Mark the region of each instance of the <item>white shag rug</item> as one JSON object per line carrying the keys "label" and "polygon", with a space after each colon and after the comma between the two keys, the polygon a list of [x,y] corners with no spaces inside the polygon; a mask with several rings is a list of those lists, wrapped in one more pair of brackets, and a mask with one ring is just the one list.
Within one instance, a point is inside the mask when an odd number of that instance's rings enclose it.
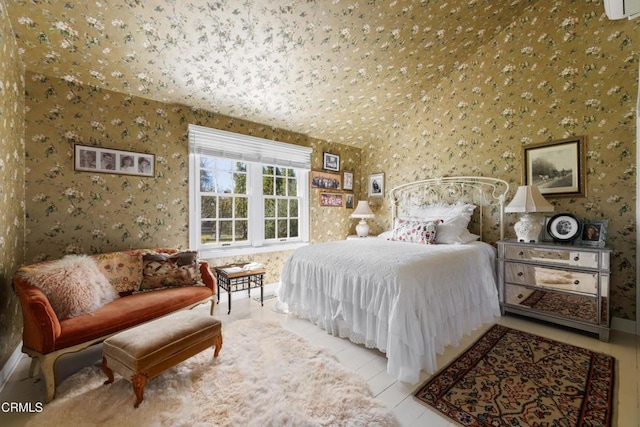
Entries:
{"label": "white shag rug", "polygon": [[200,353],[148,382],[144,391],[144,399],[138,409],[132,408],[135,398],[131,384],[116,373],[114,384],[102,385],[107,378],[99,366],[86,367],[58,385],[56,398],[30,420],[29,426],[86,426],[90,425],[111,426],[319,426],[396,426],[397,422],[391,410],[372,397],[364,379],[344,367],[327,350],[316,347],[303,338],[283,328],[277,323],[249,319],[236,321],[222,327],[224,344],[218,358],[214,360],[212,348]]}

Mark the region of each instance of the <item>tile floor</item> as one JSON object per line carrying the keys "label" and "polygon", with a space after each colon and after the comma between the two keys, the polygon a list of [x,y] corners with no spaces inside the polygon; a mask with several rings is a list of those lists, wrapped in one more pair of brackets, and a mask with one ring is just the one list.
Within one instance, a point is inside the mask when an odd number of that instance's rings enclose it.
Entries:
{"label": "tile floor", "polygon": [[[456,425],[446,420],[413,399],[412,393],[420,384],[410,385],[396,381],[386,373],[386,359],[382,353],[353,344],[346,340],[331,336],[309,322],[295,317],[274,312],[275,299],[265,300],[264,307],[251,298],[234,299],[231,315],[226,314],[226,303],[224,297],[214,314],[225,323],[240,319],[249,318],[280,321],[284,327],[297,333],[317,345],[329,348],[343,364],[367,380],[371,393],[392,408],[401,426],[424,426],[435,427]],[[612,355],[617,358],[614,426],[627,427],[640,426],[640,413],[639,409],[640,395],[639,369],[640,337],[613,331],[609,343],[600,342],[594,335],[578,333],[572,330],[513,316],[507,316],[497,320],[500,324]],[[28,376],[29,359],[24,356],[0,395],[0,402],[41,402],[44,395],[44,386],[37,376],[31,380]],[[99,363],[101,356],[101,346],[97,345],[78,354],[63,356],[56,365],[56,375],[59,382],[87,364]],[[438,365],[442,366],[455,357],[491,326],[486,325],[471,336],[465,338],[459,347],[450,347],[438,359]],[[21,426],[28,422],[29,414],[0,412],[0,427]],[[423,372],[421,382],[429,376]]]}

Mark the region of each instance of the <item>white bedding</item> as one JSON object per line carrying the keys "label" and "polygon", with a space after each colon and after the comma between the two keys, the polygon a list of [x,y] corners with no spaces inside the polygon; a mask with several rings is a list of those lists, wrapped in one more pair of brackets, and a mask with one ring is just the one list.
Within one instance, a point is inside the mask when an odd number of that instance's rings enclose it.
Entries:
{"label": "white bedding", "polygon": [[481,241],[463,245],[428,245],[372,239],[363,239],[313,244],[296,250],[286,261],[283,269],[278,297],[281,303],[287,303],[289,311],[310,320],[331,333],[385,352],[388,360],[387,372],[399,380],[413,384],[418,382],[421,369],[433,374],[436,369],[436,354],[442,353],[447,345],[456,345],[464,335],[500,316],[499,304],[495,276],[495,248]]}

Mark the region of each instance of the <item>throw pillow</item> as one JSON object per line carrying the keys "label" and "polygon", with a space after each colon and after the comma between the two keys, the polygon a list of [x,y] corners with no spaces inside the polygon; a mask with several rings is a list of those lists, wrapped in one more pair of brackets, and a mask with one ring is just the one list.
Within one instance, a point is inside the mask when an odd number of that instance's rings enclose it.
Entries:
{"label": "throw pillow", "polygon": [[54,311],[60,320],[90,314],[119,296],[97,266],[96,262],[91,256],[77,255],[68,255],[59,260],[38,264],[37,268],[25,268],[20,270],[20,274],[25,278],[28,283],[41,289],[49,301]]}
{"label": "throw pillow", "polygon": [[126,293],[138,290],[142,281],[142,271],[140,263],[140,253],[137,251],[123,251],[94,255],[98,267],[118,293]]}
{"label": "throw pillow", "polygon": [[436,239],[437,225],[438,221],[430,221],[426,222],[417,220],[409,220],[397,218],[393,232],[393,237],[389,240],[428,244],[434,244]]}
{"label": "throw pillow", "polygon": [[152,290],[166,287],[187,286],[205,286],[202,282],[199,267],[198,255],[196,251],[185,251],[171,254],[151,252],[143,254],[142,259],[142,270],[143,274],[142,283],[140,287],[140,291]]}

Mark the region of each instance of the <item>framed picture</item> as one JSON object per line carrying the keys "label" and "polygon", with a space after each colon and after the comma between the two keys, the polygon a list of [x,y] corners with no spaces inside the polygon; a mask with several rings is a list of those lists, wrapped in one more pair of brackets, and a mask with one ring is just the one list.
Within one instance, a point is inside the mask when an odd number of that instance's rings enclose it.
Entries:
{"label": "framed picture", "polygon": [[552,242],[554,241],[548,231],[548,224],[552,217],[553,216],[546,216],[544,217],[543,228],[541,238],[542,242]]}
{"label": "framed picture", "polygon": [[338,155],[332,154],[326,152],[324,153],[323,154],[323,169],[331,171],[340,171],[340,158]]}
{"label": "framed picture", "polygon": [[523,147],[524,170],[523,185],[537,185],[541,193],[546,197],[586,197],[585,176],[585,155],[584,136],[567,139],[529,145]]}
{"label": "framed picture", "polygon": [[102,147],[93,146],[75,145],[74,150],[74,170],[81,171],[133,175],[151,177],[155,177],[155,156],[151,154],[102,148]]}
{"label": "framed picture", "polygon": [[550,218],[547,224],[547,231],[554,241],[566,243],[571,242],[575,240],[579,240],[582,232],[582,222],[574,215],[567,213],[561,213],[555,215]]}
{"label": "framed picture", "polygon": [[354,207],[354,194],[352,193],[349,193],[345,194],[345,208],[349,209],[353,209]]}
{"label": "framed picture", "polygon": [[369,197],[384,197],[384,173],[377,173],[375,174],[370,174],[368,180],[368,193]]}
{"label": "framed picture", "polygon": [[310,179],[312,188],[316,188],[332,190],[340,190],[342,181],[341,180],[341,176],[337,174],[315,171],[311,171]]}
{"label": "framed picture", "polygon": [[353,173],[348,171],[344,171],[343,174],[343,189],[346,190],[353,190],[353,181],[354,175]]}
{"label": "framed picture", "polygon": [[321,192],[319,202],[320,202],[320,206],[325,207],[343,207],[344,198],[343,200],[343,194],[339,193],[335,193]]}
{"label": "framed picture", "polygon": [[604,247],[606,242],[607,228],[608,224],[608,220],[583,220],[582,233],[580,243],[583,245],[600,247]]}

